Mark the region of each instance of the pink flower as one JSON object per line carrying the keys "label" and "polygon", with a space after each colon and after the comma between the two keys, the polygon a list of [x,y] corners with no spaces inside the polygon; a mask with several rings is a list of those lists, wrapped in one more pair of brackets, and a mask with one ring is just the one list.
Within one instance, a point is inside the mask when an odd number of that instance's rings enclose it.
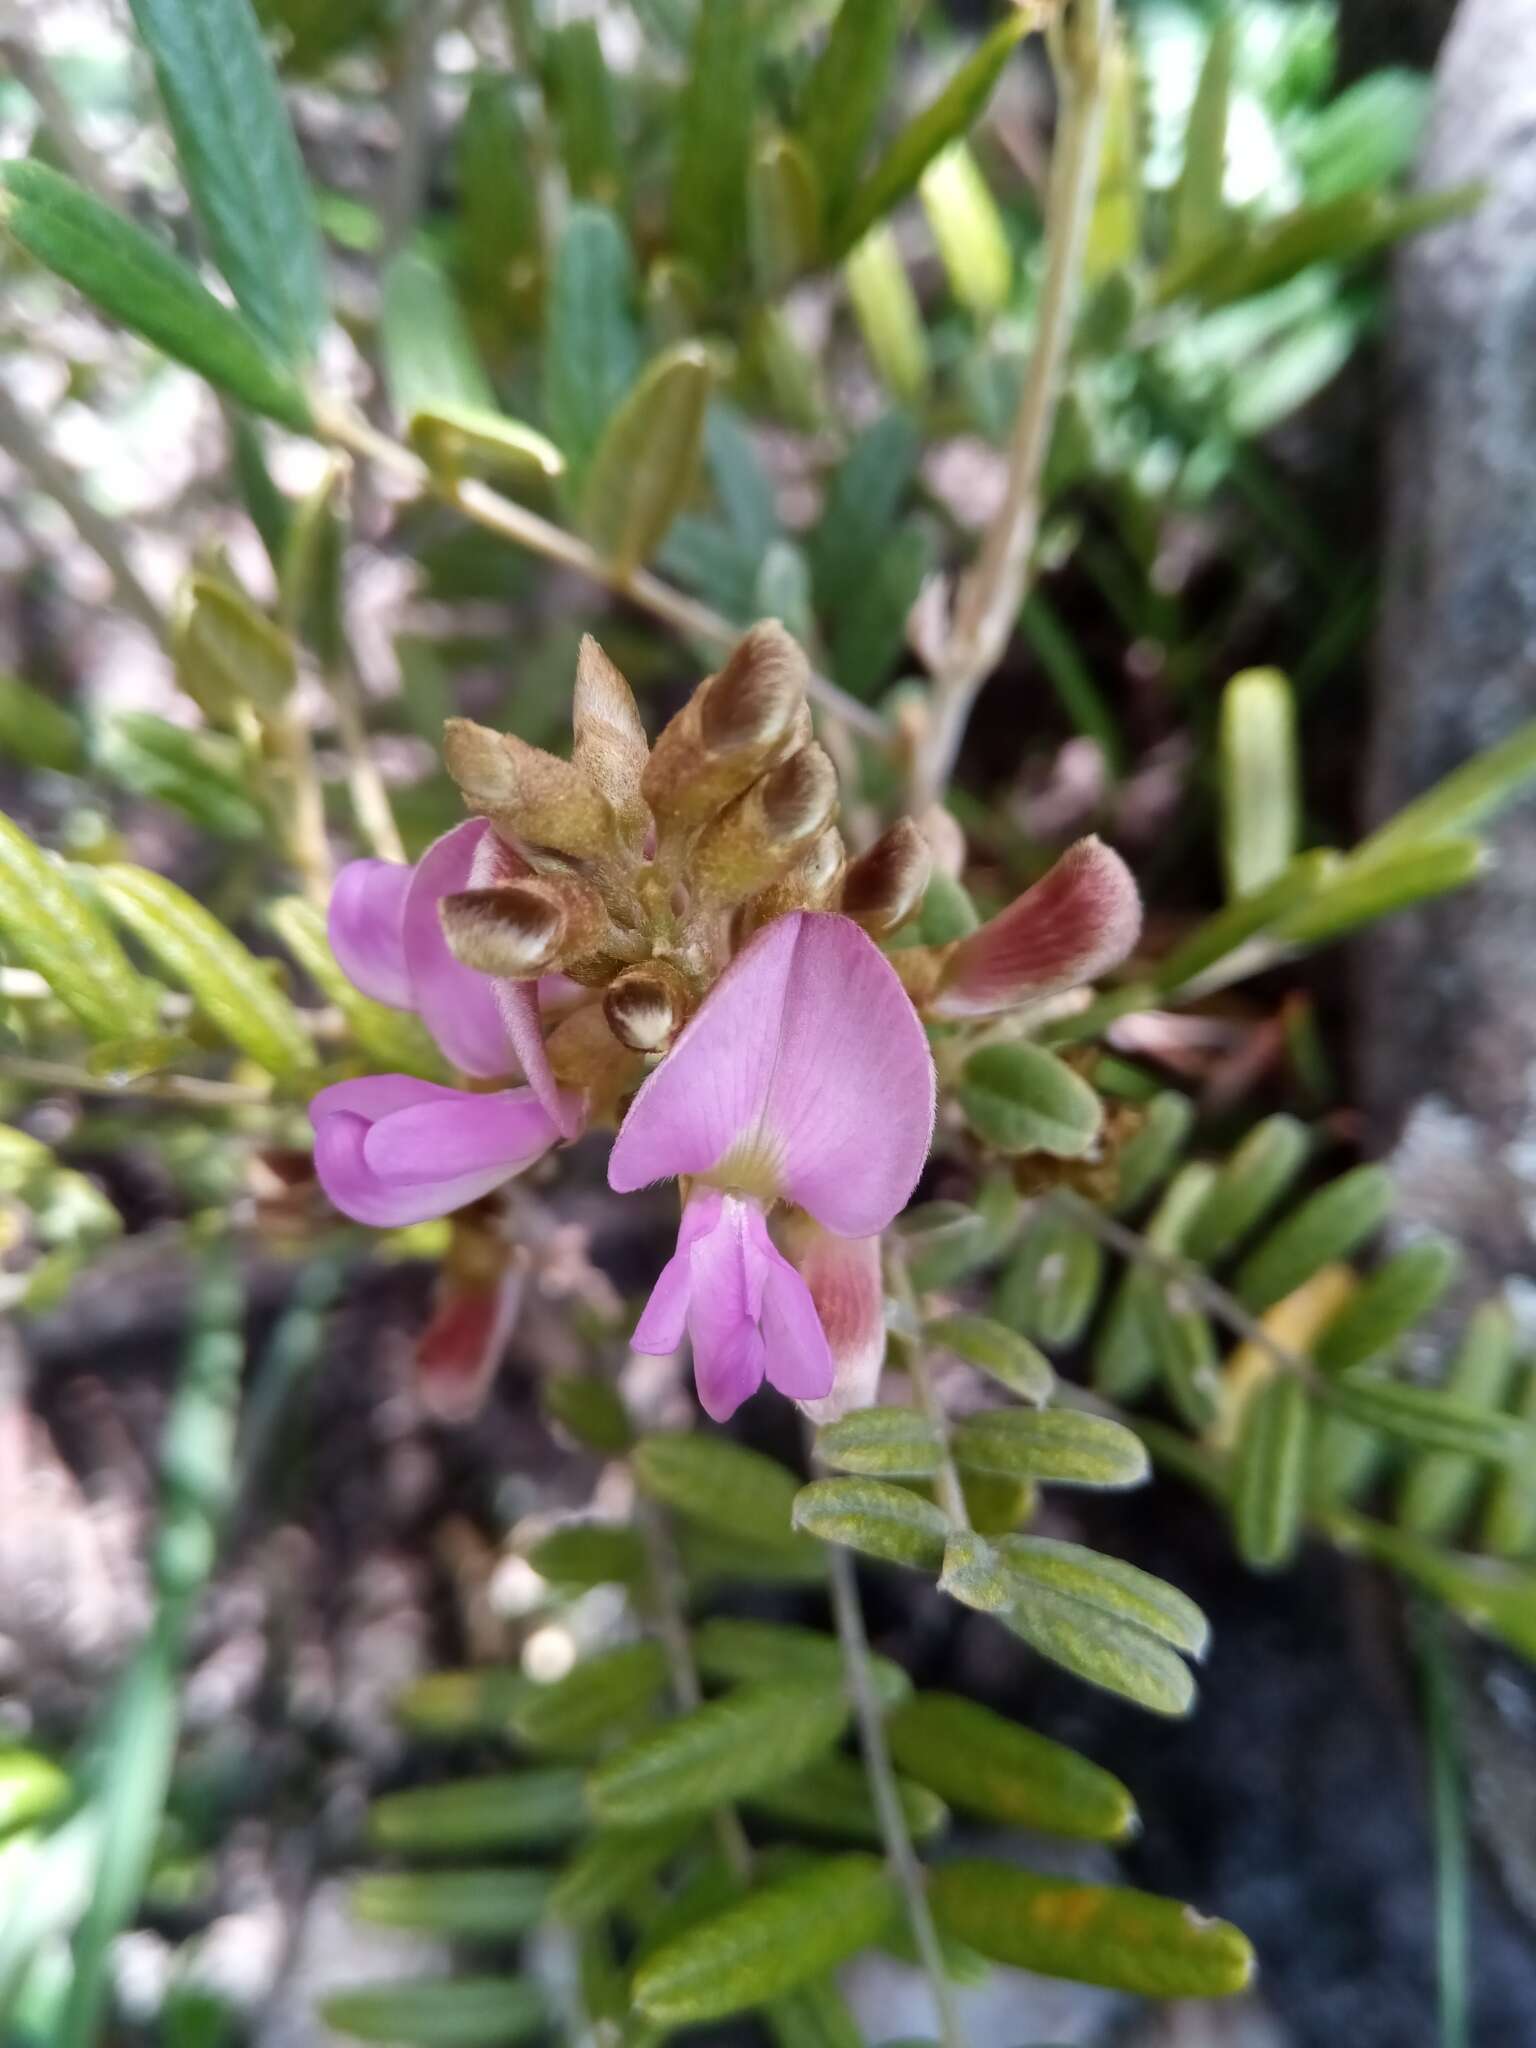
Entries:
{"label": "pink flower", "polygon": [[835,1361],[808,1282],[769,1239],[765,1210],[774,1201],[794,1203],[836,1238],[875,1239],[907,1202],[926,1158],[935,1116],[935,1072],[923,1029],[893,969],[868,937],[847,918],[799,911],[770,922],[737,956],[664,1061],[643,1084],[615,1141],[609,1164],[609,1186],[622,1193],[677,1175],[693,1181],[674,1254],[657,1283],[633,1340],[639,1350],[667,1352],[691,1336],[700,1400],[714,1420],[726,1419],[765,1379],[796,1400],[826,1400],[834,1393]]}
{"label": "pink flower", "polygon": [[561,1136],[560,1126],[528,1086],[492,1094],[472,1094],[394,1073],[343,1081],[320,1091],[311,1102],[317,1175],[334,1205],[353,1220],[377,1227],[396,1227],[439,1217],[478,1199],[530,1165]]}
{"label": "pink flower", "polygon": [[544,1045],[537,984],[495,980],[459,963],[448,949],[437,910],[442,897],[528,874],[526,864],[481,820],[470,820],[439,837],[413,867],[372,859],[351,862],[338,876],[329,909],[329,936],[334,953],[347,976],[364,993],[385,1004],[418,1013],[447,1058],[462,1071],[480,1078],[497,1078],[519,1069],[564,1136],[573,1136],[579,1126],[579,1105],[557,1089]]}
{"label": "pink flower", "polygon": [[959,942],[947,963],[938,994],[928,1007],[935,1018],[954,1019],[979,1017],[1041,999],[1091,981],[1124,959],[1136,942],[1141,929],[1141,905],[1136,885],[1123,861],[1094,836],[1079,840],[1032,886],[996,917]]}
{"label": "pink flower", "polygon": [[819,1427],[876,1401],[886,1348],[886,1327],[879,1237],[843,1238],[824,1230],[809,1217],[796,1215],[783,1231],[788,1253],[809,1290],[832,1357],[835,1377],[829,1394],[802,1403],[811,1420]]}

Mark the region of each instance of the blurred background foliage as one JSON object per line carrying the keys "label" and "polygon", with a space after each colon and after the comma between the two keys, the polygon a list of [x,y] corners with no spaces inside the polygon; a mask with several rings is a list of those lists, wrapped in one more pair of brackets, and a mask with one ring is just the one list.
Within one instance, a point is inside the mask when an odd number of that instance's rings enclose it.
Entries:
{"label": "blurred background foliage", "polygon": [[[112,2009],[171,2045],[254,2039],[269,1986],[231,1990],[201,1951],[221,1845],[174,1767],[189,1627],[233,1516],[256,1521],[364,1246],[314,1196],[303,1105],[322,1079],[439,1064],[414,1022],[358,996],[330,956],[322,912],[336,850],[414,855],[460,812],[435,747],[453,711],[562,748],[577,637],[595,619],[656,728],[744,625],[774,615],[809,649],[852,839],[924,797],[946,702],[960,707],[948,808],[964,840],[908,937],[943,944],[1034,880],[1069,836],[1101,829],[1132,859],[1150,904],[1147,942],[1118,984],[1019,1043],[957,1053],[948,1140],[898,1243],[894,1347],[917,1400],[823,1430],[806,1487],[792,1447],[659,1435],[653,1396],[608,1382],[651,1246],[588,1261],[593,1203],[539,1186],[519,1221],[561,1328],[525,1340],[573,1477],[547,1497],[482,1488],[481,1588],[438,1639],[465,1667],[418,1678],[374,1761],[431,1782],[352,1804],[334,1836],[408,1865],[358,1882],[356,1916],[491,1956],[412,1986],[337,1993],[328,2023],[361,2039],[499,2043],[564,2035],[631,2044],[750,2007],[784,2048],[861,2039],[828,1972],[893,1929],[886,1816],[848,1757],[816,1535],[934,1582],[1076,1676],[1157,1713],[1187,1709],[1204,1619],[1160,1579],[1033,1526],[1040,1484],[1130,1483],[1152,1459],[1218,1503],[1247,1566],[1289,1566],[1307,1531],[1375,1560],[1526,1658],[1536,1654],[1536,1383],[1504,1306],[1455,1301],[1455,1248],[1393,1238],[1389,1177],[1357,1161],[1337,972],[1314,949],[1477,876],[1481,825],[1536,769],[1528,727],[1357,844],[1350,769],[1375,592],[1367,471],[1385,249],[1477,202],[1408,186],[1428,80],[1382,69],[1338,90],[1331,5],[1145,1],[1105,14],[1089,68],[1057,11],[864,0],[656,0],[596,8],[265,0],[296,151],[241,5],[135,0],[136,40],[89,7],[6,22],[0,448],[12,471],[0,542],[13,588],[0,693],[0,1291],[32,1326],[171,1245],[201,1270],[165,1428],[139,1645],[90,1716],[77,1700],[0,1758],[0,2000],[11,2040],[85,2048]],[[1243,1937],[1138,1892],[950,1860],[929,1887],[944,1976],[971,1983],[990,1959],[1156,1997],[1235,1989],[1250,1966]],[[996,1824],[1118,1844],[1135,1826],[1133,1794],[1082,1756],[864,1654],[910,1835],[985,1847]],[[955,665],[955,580],[1014,507],[1032,538],[997,668]],[[1424,1655],[1441,1809],[1443,2039],[1465,2039],[1452,1722],[1431,1618]],[[1059,79],[1090,79],[1081,246],[1065,286],[1050,253],[1066,198],[1046,28]],[[924,1421],[925,1351],[1024,1404]],[[444,1223],[385,1239],[375,1275],[470,1258],[464,1227]],[[258,1344],[226,1246],[231,1231],[282,1275]],[[135,2004],[119,1937],[144,1913],[162,1930],[158,1983]],[[1018,459],[1032,368],[1054,331],[1065,385]]]}

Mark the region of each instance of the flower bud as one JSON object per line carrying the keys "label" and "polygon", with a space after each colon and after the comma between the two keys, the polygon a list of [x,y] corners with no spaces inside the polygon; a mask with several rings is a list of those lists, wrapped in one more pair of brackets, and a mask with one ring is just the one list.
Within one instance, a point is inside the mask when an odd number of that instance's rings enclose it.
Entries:
{"label": "flower bud", "polygon": [[509,734],[498,734],[471,721],[457,718],[446,721],[444,740],[444,761],[472,811],[488,817],[500,835],[529,846],[548,848],[576,858],[595,858],[611,850],[616,836],[616,819],[607,799],[580,768]]}
{"label": "flower bud", "polygon": [[691,1008],[689,988],[682,974],[671,962],[653,958],[624,969],[608,986],[603,1003],[609,1028],[620,1043],[638,1053],[653,1054],[667,1050]]}
{"label": "flower bud", "polygon": [[630,685],[591,635],[581,640],[577,663],[573,708],[573,764],[613,807],[626,841],[638,852],[651,820],[640,791],[649,753],[648,743]]}
{"label": "flower bud", "polygon": [[704,682],[659,736],[643,775],[642,792],[662,829],[685,830],[706,820],[749,786],[780,753],[803,711],[808,669],[805,657],[791,637],[774,621],[762,621],[748,631],[721,670]]}
{"label": "flower bud", "polygon": [[932,851],[916,824],[910,818],[901,818],[864,854],[849,866],[843,886],[841,910],[876,938],[894,930],[915,913],[923,899],[933,867]]}
{"label": "flower bud", "polygon": [[609,921],[600,897],[590,885],[574,877],[538,876],[491,888],[470,890],[442,898],[438,913],[451,951],[466,966],[502,979],[528,980],[594,952],[609,933]]}
{"label": "flower bud", "polygon": [[959,942],[948,957],[933,1014],[947,1018],[980,1017],[1035,1001],[1091,981],[1124,959],[1136,942],[1141,927],[1141,905],[1136,885],[1123,861],[1094,836],[1075,843],[1042,878],[1002,912]]}
{"label": "flower bud", "polygon": [[552,1029],[547,1044],[551,1066],[562,1087],[581,1092],[590,1125],[617,1120],[618,1103],[639,1084],[645,1069],[640,1055],[619,1042],[608,1024],[603,1005],[592,999],[573,1010]]}
{"label": "flower bud", "polygon": [[845,846],[836,826],[828,827],[787,871],[752,898],[745,908],[741,934],[743,938],[777,917],[798,910],[824,910],[834,901],[845,868]]}
{"label": "flower bud", "polygon": [[766,887],[831,824],[838,801],[837,775],[830,757],[814,742],[760,778],[705,826],[691,855],[690,877],[698,893],[717,902],[738,902]]}

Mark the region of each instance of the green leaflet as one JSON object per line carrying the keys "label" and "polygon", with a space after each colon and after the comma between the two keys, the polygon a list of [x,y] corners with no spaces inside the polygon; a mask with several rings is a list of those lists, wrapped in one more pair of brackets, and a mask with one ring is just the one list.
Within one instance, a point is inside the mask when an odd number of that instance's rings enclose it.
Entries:
{"label": "green leaflet", "polygon": [[756,54],[752,10],[747,0],[701,0],[677,121],[671,217],[677,247],[710,284],[719,285],[740,270],[747,252],[747,176],[754,117],[753,94]]}
{"label": "green leaflet", "polygon": [[1260,1313],[1286,1297],[1327,1263],[1350,1256],[1383,1223],[1394,1202],[1394,1190],[1390,1175],[1378,1166],[1360,1166],[1322,1187],[1272,1230],[1245,1259],[1236,1275],[1236,1290],[1245,1306]]}
{"label": "green leaflet", "polygon": [[[1447,1451],[1424,1452],[1412,1461],[1403,1476],[1397,1499],[1397,1520],[1414,1535],[1441,1541],[1453,1540],[1484,1475],[1476,1460]],[[1514,1321],[1503,1301],[1484,1302],[1471,1319],[1442,1385],[1452,1399],[1490,1409],[1505,1407],[1516,1362]],[[1507,1476],[1517,1483],[1522,1476],[1516,1467]]]}
{"label": "green leaflet", "polygon": [[843,265],[850,302],[873,363],[884,385],[897,400],[919,404],[928,389],[931,371],[927,334],[920,307],[893,232],[885,223],[875,223],[848,252]]}
{"label": "green leaflet", "polygon": [[546,426],[578,483],[614,410],[634,380],[640,365],[640,342],[634,316],[634,271],[628,240],[618,219],[603,209],[582,202],[570,208],[556,252],[546,303],[543,381]]}
{"label": "green leaflet", "polygon": [[897,1767],[956,1807],[982,1818],[1082,1839],[1111,1841],[1127,1838],[1136,1827],[1136,1809],[1130,1793],[1114,1777],[1071,1750],[958,1695],[922,1691],[887,1717],[887,1735]]}
{"label": "green leaflet", "polygon": [[994,1548],[1010,1573],[1030,1584],[1086,1601],[1138,1625],[1187,1655],[1202,1659],[1210,1643],[1210,1625],[1196,1603],[1170,1584],[1122,1559],[1058,1539],[1017,1534],[996,1539]]}
{"label": "green leaflet", "polygon": [[964,142],[956,142],[937,156],[923,174],[918,189],[955,298],[978,318],[987,318],[1005,307],[1013,288],[1014,260],[1005,225],[974,156]]}
{"label": "green leaflet", "polygon": [[1223,194],[1226,146],[1237,28],[1231,17],[1218,19],[1208,44],[1185,131],[1183,163],[1172,201],[1172,249],[1175,259],[1182,258],[1221,231],[1224,212]]}
{"label": "green leaflet", "polygon": [[[820,1684],[836,1683],[843,1676],[842,1652],[833,1638],[816,1629],[716,1615],[699,1625],[692,1636],[695,1658],[702,1677],[714,1683],[733,1684],[802,1675]],[[910,1694],[912,1683],[903,1669],[889,1659],[873,1654],[869,1661],[876,1691],[885,1707],[895,1706]]]}
{"label": "green leaflet", "polygon": [[282,712],[297,677],[297,654],[291,636],[260,613],[240,591],[218,576],[193,573],[179,589],[171,631],[177,681],[213,724],[235,725],[244,706],[269,716]]}
{"label": "green leaflet", "polygon": [[697,476],[706,413],[716,380],[715,360],[703,343],[682,341],[653,360],[610,418],[593,453],[582,493],[582,527],[599,551],[621,571],[630,572],[650,557],[691,495]]}
{"label": "green leaflet", "polygon": [[596,1746],[603,1737],[630,1724],[657,1700],[667,1685],[667,1662],[660,1645],[647,1640],[603,1650],[581,1661],[562,1679],[532,1688],[514,1705],[510,1719],[513,1732],[532,1749],[578,1753]]}
{"label": "green leaflet", "polygon": [[91,766],[105,778],[137,795],[171,805],[215,836],[247,843],[263,837],[268,827],[263,814],[248,792],[246,764],[238,746],[225,735],[203,729],[188,729],[147,713],[122,712],[93,726],[90,738]]}
{"label": "green leaflet", "polygon": [[339,1007],[360,1047],[384,1070],[410,1073],[429,1079],[442,1079],[445,1064],[428,1034],[415,1016],[392,1009],[363,995],[346,976],[330,948],[324,916],[316,905],[301,897],[287,897],[270,904],[266,913],[267,922],[327,1000]]}
{"label": "green leaflet", "polygon": [[305,172],[250,0],[130,0],[135,26],[150,54],[188,188],[216,260],[246,316],[284,358],[300,366],[310,360],[327,315],[321,247]]}
{"label": "green leaflet", "polygon": [[926,1340],[962,1358],[990,1376],[1022,1400],[1038,1406],[1049,1400],[1056,1379],[1048,1360],[1029,1341],[1003,1323],[984,1316],[955,1313],[926,1322],[923,1333]]}
{"label": "green leaflet", "polygon": [[822,236],[822,195],[816,171],[804,148],[791,136],[770,133],[756,145],[749,170],[749,239],[754,275],[762,292],[772,295],[784,291],[818,259]]}
{"label": "green leaflet", "polygon": [[114,319],[243,404],[298,432],[311,431],[310,403],[298,378],[270,354],[263,338],[205,288],[194,272],[159,242],[63,176],[32,160],[15,160],[0,168],[0,225],[39,263],[58,274]]}
{"label": "green leaflet", "polygon": [[958,69],[937,97],[904,127],[835,219],[831,241],[838,251],[846,250],[877,222],[883,219],[915,186],[930,163],[951,144],[965,137],[979,118],[1010,55],[1032,24],[1022,11],[1001,21]]}
{"label": "green leaflet", "polygon": [[319,2001],[318,2012],[327,2027],[361,2040],[391,2044],[396,2048],[510,2048],[544,2031],[548,2015],[543,1995],[533,1983],[518,1978],[468,1975],[449,1978],[406,1978],[331,1992]]}
{"label": "green leaflet", "polygon": [[1145,1199],[1161,1187],[1186,1148],[1195,1120],[1194,1106],[1187,1096],[1172,1090],[1159,1091],[1146,1106],[1141,1124],[1132,1134],[1118,1155],[1114,1213],[1123,1215],[1135,1210]]}
{"label": "green leaflet", "polygon": [[597,1920],[620,1905],[645,1884],[690,1841],[702,1823],[701,1816],[691,1814],[647,1827],[603,1829],[593,1836],[564,1867],[554,1885],[549,1904],[558,1917],[578,1926]]}
{"label": "green leaflet", "polygon": [[537,1924],[550,1905],[553,1881],[545,1871],[493,1865],[476,1868],[406,1873],[369,1873],[350,1887],[349,1906],[356,1917],[371,1924],[460,1939],[509,1940]]}
{"label": "green leaflet", "polygon": [[1252,939],[1268,932],[1299,905],[1304,909],[1345,866],[1344,858],[1332,850],[1320,849],[1297,856],[1277,879],[1262,890],[1230,904],[1199,925],[1157,969],[1156,986],[1167,994],[1193,983]]}
{"label": "green leaflet", "polygon": [[1208,1267],[1227,1254],[1270,1213],[1291,1187],[1306,1161],[1311,1142],[1305,1127],[1291,1116],[1277,1114],[1255,1124],[1226,1161],[1188,1225],[1182,1248],[1188,1257]]}
{"label": "green leaflet", "polygon": [[760,2004],[817,1977],[879,1937],[898,1911],[897,1895],[882,1862],[873,1856],[850,1855],[819,1862],[762,1888],[660,1948],[636,1971],[634,2001],[644,2015],[668,2027],[716,2018]]}
{"label": "green leaflet", "polygon": [[884,1480],[868,1478],[843,1478],[814,1481],[800,1490],[793,1505],[796,1529],[882,1560],[936,1572],[942,1564],[949,1523],[941,1509],[906,1488]]}
{"label": "green leaflet", "polygon": [[841,207],[856,179],[861,159],[870,141],[885,97],[892,67],[910,0],[842,0],[823,48],[803,87],[797,118],[798,135],[819,175],[830,207]]}
{"label": "green leaflet", "polygon": [[158,1025],[158,1001],[153,986],[134,971],[107,923],[68,879],[67,872],[38,849],[13,821],[0,812],[0,935],[9,954],[41,975],[58,998],[96,1038],[108,1042],[153,1035]]}
{"label": "green leaflet", "polygon": [[1308,1449],[1312,1418],[1306,1386],[1296,1373],[1280,1369],[1252,1394],[1244,1408],[1233,1458],[1232,1481],[1232,1522],[1240,1556],[1255,1570],[1276,1570],[1291,1563],[1300,1544],[1306,1502]]}
{"label": "green leaflet", "polygon": [[1053,1349],[1067,1349],[1079,1342],[1098,1301],[1104,1269],[1104,1249],[1091,1232],[1047,1205],[1029,1226],[1019,1250],[1000,1278],[993,1303],[998,1318],[1027,1332]]}
{"label": "green leaflet", "polygon": [[1016,1409],[992,1409],[963,1418],[952,1432],[952,1450],[957,1464],[976,1471],[1045,1482],[1100,1487],[1127,1487],[1143,1483],[1150,1469],[1145,1449],[1133,1432],[1109,1418],[1059,1408],[1038,1412]]}
{"label": "green leaflet", "polygon": [[902,1407],[864,1408],[818,1430],[816,1438],[817,1460],[837,1471],[886,1478],[926,1478],[938,1471],[943,1459],[943,1444],[935,1428],[919,1411]]}
{"label": "green leaflet", "polygon": [[782,1547],[792,1541],[791,1517],[797,1491],[796,1477],[775,1460],[713,1435],[652,1435],[641,1439],[634,1454],[636,1476],[641,1489],[652,1498],[729,1537]]}
{"label": "green leaflet", "polygon": [[553,1583],[575,1586],[639,1583],[647,1571],[644,1544],[638,1533],[629,1527],[594,1523],[572,1523],[553,1530],[534,1544],[527,1555],[535,1570]]}
{"label": "green leaflet", "polygon": [[1234,676],[1223,691],[1220,716],[1220,775],[1222,802],[1222,848],[1229,898],[1240,899],[1255,895],[1283,875],[1296,849],[1300,806],[1295,705],[1288,678],[1274,669],[1251,669]]}
{"label": "green leaflet", "polygon": [[546,1379],[541,1390],[544,1408],[548,1416],[578,1442],[612,1456],[629,1449],[635,1438],[621,1395],[610,1381],[585,1373],[560,1373]]}
{"label": "green leaflet", "polygon": [[[783,1784],[769,1785],[747,1796],[746,1804],[755,1812],[813,1836],[830,1837],[876,1849],[882,1846],[881,1822],[862,1763],[834,1753]],[[943,1802],[923,1786],[897,1780],[897,1793],[909,1834],[919,1842],[940,1833],[948,1818]]]}
{"label": "green leaflet", "polygon": [[796,1678],[741,1687],[684,1715],[627,1745],[592,1771],[586,1783],[591,1815],[603,1825],[634,1827],[710,1809],[791,1777],[834,1746],[846,1725],[849,1709],[841,1683],[822,1685]]}
{"label": "green leaflet", "polygon": [[1335,939],[1362,925],[1469,884],[1486,868],[1488,856],[1482,842],[1468,838],[1447,838],[1396,848],[1368,861],[1352,856],[1330,875],[1311,897],[1271,926],[1274,938],[1288,945],[1311,946]]}
{"label": "green leaflet", "polygon": [[1434,1389],[1370,1378],[1358,1373],[1328,1384],[1323,1391],[1327,1403],[1352,1419],[1429,1450],[1450,1452],[1495,1463],[1512,1464],[1529,1457],[1536,1432],[1519,1418],[1486,1409]]}
{"label": "green leaflet", "polygon": [[1238,1930],[1224,1922],[1207,1919],[1178,1902],[1125,1888],[1088,1885],[1023,1871],[1009,1864],[976,1860],[947,1864],[931,1874],[930,1894],[936,1918],[944,1930],[997,1962],[1157,1998],[1226,1996],[1245,1988],[1255,1968],[1251,1947]]}
{"label": "green leaflet", "polygon": [[127,864],[106,866],[98,872],[102,892],[112,913],[150,951],[169,978],[190,993],[206,1018],[230,1043],[281,1082],[297,1083],[315,1069],[315,1051],[299,1014],[254,955],[198,901],[164,877]]}
{"label": "green leaflet", "polygon": [[1536,775],[1536,720],[1529,720],[1503,741],[1476,755],[1392,817],[1356,849],[1352,862],[1363,864],[1469,832],[1492,816]]}
{"label": "green leaflet", "polygon": [[1079,1158],[1092,1148],[1102,1124],[1104,1109],[1095,1091],[1063,1062],[1038,1045],[1024,1042],[986,1046],[966,1059],[958,1092],[960,1103],[974,1129],[988,1143],[1008,1155],[1040,1151],[1058,1157]]}
{"label": "green leaflet", "polygon": [[374,1801],[369,1811],[369,1836],[375,1847],[415,1855],[435,1855],[525,1847],[566,1841],[586,1827],[582,1773],[574,1768],[554,1767],[461,1780],[391,1794]]}
{"label": "green leaflet", "polygon": [[78,718],[43,691],[35,688],[20,677],[0,669],[0,753],[28,765],[66,773],[78,773],[85,760],[85,735]]}
{"label": "green leaflet", "polygon": [[430,252],[419,245],[402,249],[387,266],[382,281],[379,337],[386,383],[395,414],[405,423],[438,406],[457,407],[495,417],[497,400],[444,268]]}
{"label": "green leaflet", "polygon": [[1311,1348],[1314,1361],[1325,1372],[1340,1373],[1390,1353],[1402,1337],[1434,1307],[1454,1278],[1460,1260],[1456,1248],[1443,1240],[1430,1240],[1404,1249],[1383,1262],[1355,1292],[1323,1330]]}

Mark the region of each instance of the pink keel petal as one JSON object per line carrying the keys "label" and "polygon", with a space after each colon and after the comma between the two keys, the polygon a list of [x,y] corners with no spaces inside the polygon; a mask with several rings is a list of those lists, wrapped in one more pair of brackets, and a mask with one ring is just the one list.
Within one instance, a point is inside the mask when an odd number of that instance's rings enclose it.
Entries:
{"label": "pink keel petal", "polygon": [[805,1400],[802,1404],[813,1422],[822,1425],[876,1401],[886,1345],[879,1239],[871,1237],[854,1239],[835,1237],[806,1219],[790,1240],[790,1255],[810,1293],[833,1360],[835,1372],[831,1390],[824,1398]]}
{"label": "pink keel petal", "polygon": [[[470,887],[478,853],[491,828],[482,820],[469,820],[440,837],[419,859],[405,900],[402,929],[404,957],[411,981],[412,1003],[446,1056],[467,1073],[489,1078],[507,1074],[514,1058],[491,979],[464,966],[451,954],[440,925],[438,907],[442,897]],[[507,849],[502,849],[509,864],[517,860]]]}
{"label": "pink keel petal", "polygon": [[933,1013],[948,1018],[982,1016],[1091,982],[1125,958],[1140,936],[1141,904],[1135,882],[1120,857],[1093,836],[1074,844],[1037,883],[997,916],[961,942],[950,959]]}
{"label": "pink keel petal", "polygon": [[552,1071],[544,1039],[540,1008],[539,983],[497,980],[489,984],[505,1036],[528,1083],[564,1138],[571,1139],[578,1135],[585,1120],[580,1096],[570,1092],[562,1093]]}
{"label": "pink keel petal", "polygon": [[395,1186],[413,1186],[493,1172],[504,1179],[526,1167],[553,1144],[558,1133],[546,1111],[527,1088],[489,1095],[474,1095],[445,1090],[441,1099],[400,1109],[374,1123],[365,1146],[365,1161],[382,1182]]}
{"label": "pink keel petal", "polygon": [[917,1182],[932,1134],[935,1104],[934,1066],[920,1022],[894,971],[867,936],[847,918],[802,911],[776,920],[761,931],[732,963],[667,1057],[640,1089],[610,1156],[609,1184],[621,1193],[676,1174],[710,1174],[738,1144],[762,1145],[777,1159],[779,1189],[841,1235],[875,1235],[899,1212]]}
{"label": "pink keel petal", "polygon": [[631,1339],[632,1349],[645,1354],[667,1355],[678,1349],[685,1335],[691,1286],[690,1250],[695,1241],[713,1229],[718,1221],[723,1198],[716,1190],[700,1189],[687,1203],[680,1223],[676,1249],[659,1276]]}
{"label": "pink keel petal", "polygon": [[368,1075],[336,1083],[317,1092],[309,1104],[310,1119],[317,1127],[322,1117],[339,1111],[361,1117],[370,1123],[403,1109],[462,1098],[462,1091],[402,1074]]}
{"label": "pink keel petal", "polygon": [[365,1148],[372,1127],[363,1117],[345,1112],[333,1112],[317,1122],[314,1154],[317,1176],[333,1204],[352,1220],[377,1228],[399,1227],[443,1216],[489,1192],[509,1175],[507,1168],[497,1168],[458,1179],[394,1187],[381,1181],[366,1159]]}
{"label": "pink keel petal", "polygon": [[756,1322],[762,1298],[761,1258],[748,1246],[746,1204],[728,1196],[722,1203],[715,1226],[695,1240],[690,1251],[690,1297],[688,1328],[693,1347],[695,1378],[701,1404],[714,1421],[723,1422],[761,1385],[765,1363],[763,1338]]}
{"label": "pink keel petal", "polygon": [[371,859],[349,862],[337,876],[328,909],[328,935],[333,952],[347,978],[367,996],[398,1009],[412,1008],[411,984],[404,953],[403,934],[404,906],[413,871],[405,865]]}
{"label": "pink keel petal", "polygon": [[805,1282],[790,1264],[775,1255],[766,1272],[761,1325],[766,1357],[766,1376],[777,1390],[793,1400],[820,1400],[830,1395],[834,1382],[834,1361],[813,1300]]}

